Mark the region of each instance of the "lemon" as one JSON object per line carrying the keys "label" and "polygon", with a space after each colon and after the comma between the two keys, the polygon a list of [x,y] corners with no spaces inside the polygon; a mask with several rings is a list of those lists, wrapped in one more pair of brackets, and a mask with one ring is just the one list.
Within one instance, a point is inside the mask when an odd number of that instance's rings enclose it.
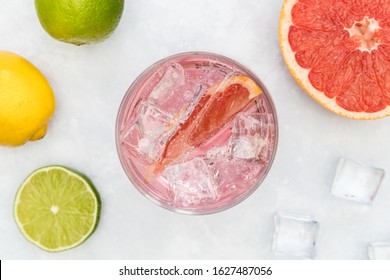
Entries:
{"label": "lemon", "polygon": [[44,29],[53,37],[61,41],[78,45],[94,43],[100,42],[108,38],[118,25],[123,12],[124,0],[101,0],[97,1],[93,0],[35,0],[35,6],[40,21]]}
{"label": "lemon", "polygon": [[0,51],[0,145],[13,146],[23,145],[27,140],[36,140],[42,138],[46,133],[48,121],[54,112],[55,108],[55,100],[53,92],[47,80],[37,68],[25,59],[15,54],[4,51]]}
{"label": "lemon", "polygon": [[38,169],[28,176],[19,189],[16,195],[14,209],[14,216],[17,224],[23,235],[30,241],[42,249],[54,252],[66,250],[77,246],[84,242],[93,232],[96,227],[99,218],[100,210],[100,200],[98,195],[90,180],[76,172],[68,168],[61,166],[49,166]]}

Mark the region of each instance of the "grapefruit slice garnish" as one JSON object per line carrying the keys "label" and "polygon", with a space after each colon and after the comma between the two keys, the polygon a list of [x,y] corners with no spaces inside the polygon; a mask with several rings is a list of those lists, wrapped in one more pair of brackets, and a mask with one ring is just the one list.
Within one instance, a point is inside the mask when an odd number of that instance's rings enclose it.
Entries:
{"label": "grapefruit slice garnish", "polygon": [[156,164],[150,167],[149,173],[151,178],[160,173],[168,166],[176,162],[188,151],[192,148],[196,148],[200,146],[214,135],[235,117],[237,113],[245,109],[252,103],[253,99],[262,93],[261,89],[251,78],[244,76],[231,76],[226,79],[208,88],[185,122],[181,124],[169,140],[160,158]]}
{"label": "grapefruit slice garnish", "polygon": [[302,88],[319,103],[329,110],[342,116],[354,119],[375,119],[390,115],[390,1],[372,0],[351,1],[331,0],[324,1],[314,0],[285,0],[281,13],[279,27],[279,37],[282,54],[291,73]]}

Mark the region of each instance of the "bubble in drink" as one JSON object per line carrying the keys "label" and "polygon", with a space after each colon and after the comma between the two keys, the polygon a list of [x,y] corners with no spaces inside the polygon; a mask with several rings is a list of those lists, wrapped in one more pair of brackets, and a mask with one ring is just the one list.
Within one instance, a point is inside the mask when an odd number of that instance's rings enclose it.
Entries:
{"label": "bubble in drink", "polygon": [[[275,154],[277,139],[277,123],[274,108],[268,92],[257,78],[245,68],[227,58],[207,53],[185,53],[164,59],[145,71],[130,88],[122,102],[118,115],[117,128],[117,137],[118,153],[126,173],[135,186],[146,196],[158,204],[171,210],[190,214],[213,213],[226,209],[243,200],[259,186],[270,168]],[[229,150],[231,140],[240,138],[250,142],[249,151],[237,149],[231,154]],[[248,119],[252,122],[236,129],[234,119],[238,116]],[[223,152],[212,155],[212,151],[221,147]]]}

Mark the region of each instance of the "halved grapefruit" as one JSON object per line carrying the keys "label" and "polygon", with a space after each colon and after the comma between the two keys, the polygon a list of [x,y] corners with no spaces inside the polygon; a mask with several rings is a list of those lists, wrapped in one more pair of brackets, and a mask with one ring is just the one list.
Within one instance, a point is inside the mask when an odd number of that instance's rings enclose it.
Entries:
{"label": "halved grapefruit", "polygon": [[244,76],[231,76],[226,79],[208,88],[185,122],[178,128],[167,143],[162,155],[156,164],[149,171],[150,176],[153,177],[161,172],[169,165],[173,164],[192,148],[198,147],[208,140],[220,130],[240,112],[250,105],[254,98],[262,93],[261,89],[251,78]]}
{"label": "halved grapefruit", "polygon": [[285,0],[280,16],[279,29],[279,37],[282,54],[291,73],[302,88],[312,97],[327,109],[345,117],[355,119],[375,119],[390,115],[390,1],[376,0],[360,0],[356,1],[338,0]]}

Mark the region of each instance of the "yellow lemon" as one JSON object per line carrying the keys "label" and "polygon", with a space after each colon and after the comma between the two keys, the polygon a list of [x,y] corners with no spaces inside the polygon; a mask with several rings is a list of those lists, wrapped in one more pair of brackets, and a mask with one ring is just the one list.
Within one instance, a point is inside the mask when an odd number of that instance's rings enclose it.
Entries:
{"label": "yellow lemon", "polygon": [[61,41],[78,45],[94,43],[100,42],[108,38],[118,25],[123,12],[124,0],[101,0],[97,1],[93,0],[35,0],[35,5],[38,16],[42,26],[51,36]]}
{"label": "yellow lemon", "polygon": [[54,112],[55,108],[55,100],[53,92],[47,80],[37,68],[25,59],[15,54],[4,51],[0,51],[0,145],[11,146],[18,146],[23,144],[27,141],[41,139],[46,133],[48,121]]}

